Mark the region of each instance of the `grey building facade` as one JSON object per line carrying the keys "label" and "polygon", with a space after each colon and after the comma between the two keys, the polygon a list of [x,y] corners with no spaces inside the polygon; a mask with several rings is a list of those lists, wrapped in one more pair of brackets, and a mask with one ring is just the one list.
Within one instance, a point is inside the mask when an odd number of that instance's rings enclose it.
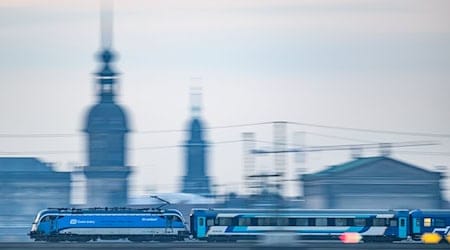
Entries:
{"label": "grey building facade", "polygon": [[0,240],[23,240],[28,239],[27,235],[33,219],[38,211],[50,207],[66,207],[70,206],[71,173],[67,172],[55,172],[52,168],[51,164],[45,163],[36,158],[28,157],[5,157],[0,159],[0,190],[1,194],[0,201]]}
{"label": "grey building facade", "polygon": [[305,208],[340,208],[344,209],[351,208],[360,209],[383,208],[388,209],[403,208],[407,208],[411,209],[418,208],[424,209],[429,208],[441,208],[443,205],[440,183],[441,177],[440,173],[426,170],[388,157],[374,157],[358,158],[354,160],[343,164],[332,166],[322,171],[312,174],[307,174],[302,176],[302,180],[304,187]]}

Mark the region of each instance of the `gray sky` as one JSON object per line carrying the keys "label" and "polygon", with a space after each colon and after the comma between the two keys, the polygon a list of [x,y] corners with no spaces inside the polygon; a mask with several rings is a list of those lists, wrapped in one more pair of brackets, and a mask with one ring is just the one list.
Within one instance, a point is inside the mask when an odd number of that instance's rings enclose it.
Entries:
{"label": "gray sky", "polygon": [[[128,112],[131,125],[129,163],[134,168],[132,194],[142,194],[149,189],[165,192],[176,191],[182,174],[184,153],[180,147],[155,150],[141,149],[147,147],[180,145],[187,137],[182,133],[141,133],[148,130],[185,129],[189,116],[189,90],[192,77],[202,77],[203,115],[207,126],[213,126],[281,120],[358,128],[450,134],[450,32],[449,1],[318,0],[292,1],[268,0],[228,1],[116,1],[114,5],[114,35],[113,46],[120,56],[115,67],[121,72],[119,101]],[[84,151],[85,138],[82,131],[87,110],[96,101],[93,74],[100,67],[94,56],[99,52],[99,3],[95,1],[14,1],[2,0],[0,7],[0,134],[78,134],[74,137],[48,138],[0,138],[0,152],[19,152],[58,164],[58,168],[67,170],[73,164],[85,165],[86,156],[83,152],[50,154],[43,151]],[[292,132],[305,131],[377,142],[393,142],[431,140],[439,142],[438,146],[406,149],[400,151],[447,152],[447,155],[393,153],[395,158],[429,169],[437,165],[450,166],[450,139],[353,132],[300,126],[288,126],[288,141],[292,143]],[[209,171],[220,192],[237,190],[242,180],[242,145],[238,143],[212,145],[209,159]],[[242,132],[255,132],[258,140],[272,141],[272,128],[269,124],[254,127],[208,130],[207,139],[212,142],[239,140]],[[312,153],[307,155],[307,169],[312,172],[349,160],[349,151]],[[306,145],[354,144],[354,141],[306,135]],[[273,161],[269,156],[258,157],[257,163],[262,169],[270,167]],[[290,155],[288,165],[291,173],[294,165]],[[368,151],[365,155],[376,155],[377,151]],[[291,188],[288,194],[296,194]]]}

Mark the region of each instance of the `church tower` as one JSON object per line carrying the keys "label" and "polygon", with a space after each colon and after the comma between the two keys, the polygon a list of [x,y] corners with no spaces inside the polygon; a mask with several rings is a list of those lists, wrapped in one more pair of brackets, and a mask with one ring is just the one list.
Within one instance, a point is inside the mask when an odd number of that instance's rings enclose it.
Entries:
{"label": "church tower", "polygon": [[112,63],[114,60],[114,54],[111,49],[112,35],[112,16],[111,9],[107,10],[102,6],[101,18],[102,50],[98,57],[101,64],[100,70],[96,74],[98,100],[88,113],[84,131],[87,135],[88,166],[83,170],[87,180],[87,206],[123,206],[127,205],[127,200],[128,184],[127,179],[130,173],[130,169],[126,164],[127,133],[129,132],[125,111],[115,102],[117,73],[113,70]]}
{"label": "church tower", "polygon": [[186,172],[183,178],[183,185],[182,192],[187,193],[193,193],[206,196],[211,195],[209,176],[207,174],[207,152],[208,144],[204,137],[204,131],[202,122],[200,116],[201,107],[200,103],[201,97],[200,89],[192,89],[191,98],[191,114],[192,118],[188,128],[188,140],[184,143],[185,153],[185,158]]}

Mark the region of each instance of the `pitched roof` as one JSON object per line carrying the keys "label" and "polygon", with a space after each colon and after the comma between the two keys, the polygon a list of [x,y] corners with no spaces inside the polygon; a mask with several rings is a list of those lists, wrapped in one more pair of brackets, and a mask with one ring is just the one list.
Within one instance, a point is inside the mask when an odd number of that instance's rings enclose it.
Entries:
{"label": "pitched roof", "polygon": [[330,166],[330,167],[322,171],[316,172],[318,173],[311,174],[311,176],[327,176],[336,173],[356,168],[381,160],[386,159],[386,157],[380,156],[378,157],[372,157],[358,158],[352,161],[343,164]]}
{"label": "pitched roof", "polygon": [[356,169],[381,161],[388,160],[408,167],[414,169],[429,173],[434,173],[434,172],[426,170],[422,168],[406,163],[393,159],[389,157],[381,156],[374,157],[362,157],[342,164],[331,166],[324,170],[311,174],[307,174],[303,176],[303,179],[314,179],[324,177],[334,176],[335,175],[349,170]]}
{"label": "pitched roof", "polygon": [[48,163],[45,163],[36,158],[32,157],[0,157],[0,172],[22,171],[45,172],[53,172],[52,168],[51,167]]}

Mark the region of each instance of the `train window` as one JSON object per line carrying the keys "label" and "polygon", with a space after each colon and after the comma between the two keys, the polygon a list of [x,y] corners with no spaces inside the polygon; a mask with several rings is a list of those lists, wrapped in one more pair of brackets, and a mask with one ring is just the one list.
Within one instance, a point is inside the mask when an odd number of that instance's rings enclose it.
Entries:
{"label": "train window", "polygon": [[279,226],[288,226],[289,224],[289,219],[287,218],[278,218],[276,221],[276,225]]}
{"label": "train window", "polygon": [[204,218],[199,218],[199,225],[202,226],[204,225]]}
{"label": "train window", "polygon": [[308,226],[308,218],[297,218],[296,221],[296,226]]}
{"label": "train window", "polygon": [[231,226],[232,224],[232,218],[224,217],[218,217],[217,220],[218,218],[218,223],[215,224],[218,224],[220,226]]}
{"label": "train window", "polygon": [[327,218],[327,226],[335,226],[335,219],[333,218]]}
{"label": "train window", "polygon": [[315,226],[327,226],[327,218],[316,218],[315,221]]}
{"label": "train window", "polygon": [[182,222],[181,218],[177,216],[176,217],[175,215],[173,220],[176,222]]}
{"label": "train window", "polygon": [[424,227],[430,227],[431,225],[431,220],[432,222],[431,218],[424,218]]}
{"label": "train window", "polygon": [[336,218],[335,221],[335,226],[347,226],[347,219],[345,218]]}
{"label": "train window", "polygon": [[347,218],[347,226],[354,226],[354,219],[352,218]]}
{"label": "train window", "polygon": [[362,218],[355,218],[354,221],[354,226],[361,226],[359,227],[363,226],[366,226],[366,220]]}
{"label": "train window", "polygon": [[41,221],[41,222],[45,222],[54,220],[58,217],[56,216],[45,216]]}
{"label": "train window", "polygon": [[444,219],[440,218],[436,218],[434,221],[434,226],[437,227],[446,227],[446,223]]}
{"label": "train window", "polygon": [[250,226],[251,224],[251,218],[239,218],[238,221],[238,225],[241,226]]}
{"label": "train window", "polygon": [[400,227],[404,227],[405,225],[405,219],[400,219]]}
{"label": "train window", "polygon": [[214,219],[210,219],[212,218],[208,219],[207,218],[206,225],[209,226],[213,226],[214,224]]}
{"label": "train window", "polygon": [[386,219],[384,218],[374,218],[372,222],[372,225],[375,226],[386,226]]}
{"label": "train window", "polygon": [[289,218],[288,221],[289,224],[287,225],[291,226],[295,226],[296,224],[296,219],[294,218]]}
{"label": "train window", "polygon": [[271,218],[270,225],[272,226],[277,225],[277,220],[279,219],[275,218]]}
{"label": "train window", "polygon": [[270,226],[271,224],[271,218],[258,218],[258,226]]}
{"label": "train window", "polygon": [[390,225],[391,227],[395,227],[399,224],[397,224],[397,220],[395,219],[391,219],[390,221]]}

